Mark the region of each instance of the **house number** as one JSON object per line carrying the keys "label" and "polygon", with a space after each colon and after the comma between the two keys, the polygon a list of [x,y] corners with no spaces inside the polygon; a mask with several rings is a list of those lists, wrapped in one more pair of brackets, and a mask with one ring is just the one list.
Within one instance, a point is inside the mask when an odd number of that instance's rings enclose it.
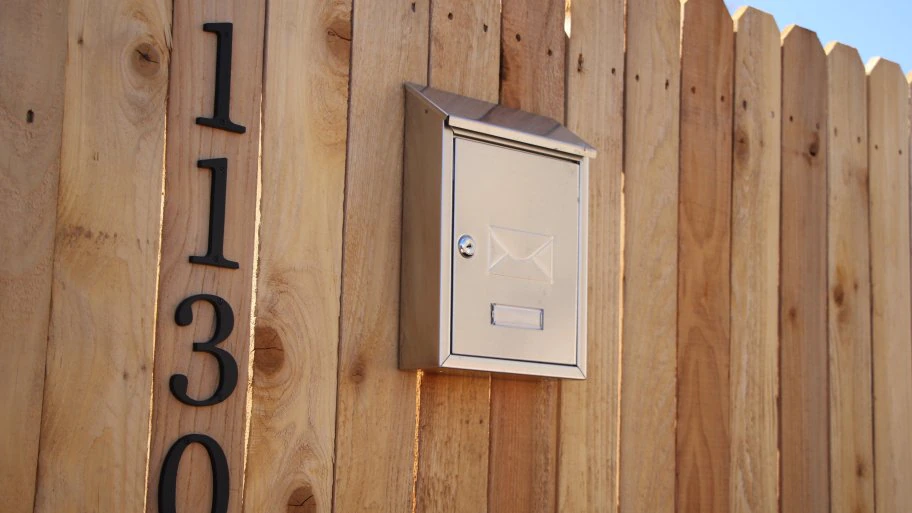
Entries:
{"label": "house number", "polygon": [[[193,321],[192,306],[198,302],[208,303],[214,310],[214,333],[209,341],[192,343],[192,351],[208,353],[217,360],[219,371],[219,379],[215,392],[209,398],[195,399],[188,395],[189,378],[181,373],[170,376],[169,387],[172,395],[183,404],[196,407],[213,406],[226,400],[234,391],[238,382],[238,366],[234,357],[227,351],[217,346],[231,335],[235,322],[233,310],[225,299],[211,294],[195,294],[181,301],[175,312],[175,323],[180,326],[189,326]],[[230,472],[224,451],[216,440],[206,434],[192,433],[181,437],[172,445],[165,456],[161,470],[158,491],[159,513],[176,513],[177,472],[181,459],[187,447],[195,443],[203,446],[208,453],[212,472],[212,502],[211,513],[228,513]],[[226,157],[198,160],[197,167],[211,171],[210,204],[207,253],[203,256],[189,256],[190,263],[237,270],[240,265],[224,256],[224,241],[228,164]],[[230,120],[230,95],[233,28],[232,23],[205,23],[202,30],[215,34],[217,43],[213,117],[196,117],[196,123],[202,126],[239,134],[245,133],[246,128]]]}

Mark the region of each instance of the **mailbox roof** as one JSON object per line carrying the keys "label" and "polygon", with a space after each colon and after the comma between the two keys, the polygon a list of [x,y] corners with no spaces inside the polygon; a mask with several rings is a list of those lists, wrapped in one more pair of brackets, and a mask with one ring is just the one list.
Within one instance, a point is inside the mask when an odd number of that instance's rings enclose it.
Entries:
{"label": "mailbox roof", "polygon": [[406,93],[416,95],[441,113],[449,126],[504,139],[513,140],[535,146],[583,157],[595,158],[596,150],[561,124],[550,118],[455,94],[424,86],[406,83]]}

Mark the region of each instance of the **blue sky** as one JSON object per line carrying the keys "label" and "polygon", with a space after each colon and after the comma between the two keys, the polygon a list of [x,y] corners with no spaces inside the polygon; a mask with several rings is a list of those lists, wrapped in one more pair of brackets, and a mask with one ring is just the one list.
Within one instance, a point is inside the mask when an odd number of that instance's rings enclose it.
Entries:
{"label": "blue sky", "polygon": [[912,71],[912,0],[724,0],[732,12],[742,5],[750,5],[773,15],[782,29],[794,23],[815,31],[824,46],[831,41],[838,41],[857,48],[866,64],[871,57],[883,57],[899,63],[906,72]]}

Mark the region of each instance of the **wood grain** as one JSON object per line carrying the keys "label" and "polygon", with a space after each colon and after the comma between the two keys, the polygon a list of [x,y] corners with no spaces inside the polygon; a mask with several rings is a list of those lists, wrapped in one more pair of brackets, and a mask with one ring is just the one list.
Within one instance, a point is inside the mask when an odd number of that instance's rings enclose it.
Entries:
{"label": "wood grain", "polygon": [[339,378],[337,418],[334,512],[399,513],[413,508],[413,476],[416,427],[416,373],[397,370],[402,164],[402,131],[404,112],[403,81],[424,83],[427,79],[429,6],[427,0],[353,3],[353,33],[348,148],[345,197]]}
{"label": "wood grain", "polygon": [[421,383],[421,412],[419,432],[419,454],[416,489],[417,511],[426,512],[438,512],[487,511],[488,477],[489,402],[490,378],[425,374]]}
{"label": "wood grain", "polygon": [[731,424],[731,449],[730,510],[734,513],[763,513],[778,510],[779,470],[778,454],[779,336],[779,268],[781,145],[781,51],[779,30],[772,16],[752,8],[744,8],[735,13],[734,99],[731,260],[731,361],[730,374]]}
{"label": "wood grain", "polygon": [[491,513],[520,511],[537,512],[553,512],[556,504],[556,455],[557,445],[558,385],[556,381],[516,380],[494,378],[492,382],[491,407],[491,443],[489,461],[488,509]]}
{"label": "wood grain", "polygon": [[598,157],[590,162],[589,185],[588,324],[587,328],[588,348],[587,379],[583,381],[563,381],[561,387],[558,469],[558,511],[570,513],[617,512],[620,369],[621,243],[622,204],[624,48],[624,2],[620,0],[603,1],[577,0],[572,3],[572,30],[569,42],[567,70],[567,127],[598,149]]}
{"label": "wood grain", "polygon": [[730,427],[729,371],[730,361],[730,280],[733,84],[734,23],[723,0],[687,0],[682,7],[682,70],[679,214],[677,365],[676,511],[700,513],[729,511]]}
{"label": "wood grain", "polygon": [[428,85],[451,92],[491,102],[497,102],[499,86],[500,39],[501,26],[499,1],[487,0],[466,3],[458,0],[431,0],[429,77]]}
{"label": "wood grain", "polygon": [[[429,373],[423,376],[420,393],[420,417],[416,493],[416,512],[451,512],[474,511],[482,513],[487,509],[490,396],[490,376],[452,375]],[[497,102],[499,85],[500,31],[500,3],[495,0],[464,2],[456,0],[432,0],[430,26],[429,86],[492,102]]]}
{"label": "wood grain", "polygon": [[827,146],[827,77],[826,58],[815,33],[793,25],[783,33],[782,64],[782,192],[780,291],[781,341],[781,505],[783,513],[804,513],[810,511],[829,511],[829,439],[827,365],[827,216],[826,212],[827,186],[826,164]]}
{"label": "wood grain", "polygon": [[870,199],[870,223],[874,413],[875,489],[876,511],[880,513],[896,513],[907,511],[912,499],[912,441],[908,436],[912,415],[912,335],[908,321],[911,315],[910,298],[909,154],[909,87],[898,65],[882,59],[875,59],[868,63],[868,152]]}
{"label": "wood grain", "polygon": [[560,122],[564,120],[566,37],[564,32],[565,0],[502,0],[500,92],[500,102],[507,106],[550,117]]}
{"label": "wood grain", "polygon": [[[176,3],[173,18],[173,42],[168,109],[168,135],[155,358],[155,369],[147,513],[157,513],[159,482],[164,456],[179,438],[190,433],[201,433],[215,439],[227,457],[230,476],[228,512],[241,512],[246,449],[249,360],[251,351],[252,299],[258,207],[258,196],[265,1],[234,0],[230,2],[214,1]],[[183,327],[174,322],[177,305],[186,298],[199,293],[213,294],[225,300],[233,309],[235,321],[232,333],[219,347],[230,353],[238,365],[238,385],[225,401],[211,406],[190,406],[178,401],[168,388],[171,375],[187,375],[190,398],[200,399],[210,397],[220,379],[220,369],[213,356],[192,351],[192,342],[209,340],[213,331],[213,307],[203,303],[193,305],[193,324]],[[233,37],[230,118],[247,129],[242,135],[195,124],[196,117],[213,115],[216,45],[216,35],[203,31],[204,22],[233,22]],[[190,255],[206,255],[210,213],[211,171],[196,167],[197,159],[224,158],[228,160],[224,242],[224,256],[239,263],[239,270],[189,263]],[[184,453],[177,478],[177,511],[200,511],[209,508],[212,497],[209,456],[201,445],[193,444]]]}
{"label": "wood grain", "polygon": [[333,466],[341,277],[343,203],[347,132],[348,90],[351,43],[351,0],[325,0],[314,2],[272,0],[268,10],[264,82],[262,182],[251,420],[244,509],[252,513],[275,511],[328,512],[332,510]]}
{"label": "wood grain", "polygon": [[621,398],[619,511],[624,513],[671,512],[675,506],[676,330],[677,284],[680,69],[680,3],[676,0],[645,0],[628,3],[624,157],[625,177],[625,215],[622,379]]}
{"label": "wood grain", "polygon": [[[488,512],[495,513],[519,511],[534,512],[551,512],[556,508],[557,466],[559,407],[559,382],[552,380],[529,380],[495,376],[491,382],[490,442],[488,496]],[[565,15],[563,0],[536,2],[529,0],[507,0],[502,3],[501,62],[500,100],[504,105],[547,116],[562,122],[564,118],[564,78],[566,42],[563,23]]]}
{"label": "wood grain", "polygon": [[116,4],[93,0],[70,1],[65,32],[67,45],[62,146],[47,364],[35,503],[35,512],[82,511],[141,511],[145,500],[157,273],[158,263],[169,49],[170,5],[160,1],[129,1]]}
{"label": "wood grain", "polygon": [[50,306],[62,135],[67,34],[66,10],[53,1],[16,0],[4,5],[4,14],[0,18],[0,61],[5,67],[0,82],[0,182],[0,246],[4,251],[0,263],[0,324],[4,328],[0,339],[0,410],[7,412],[0,421],[0,502],[8,513],[32,513],[34,502]]}
{"label": "wood grain", "polygon": [[840,44],[827,45],[828,91],[828,288],[830,447],[830,496],[832,513],[861,513],[874,511],[873,465],[873,410],[871,390],[871,343],[868,191],[866,81],[864,67],[856,49]]}

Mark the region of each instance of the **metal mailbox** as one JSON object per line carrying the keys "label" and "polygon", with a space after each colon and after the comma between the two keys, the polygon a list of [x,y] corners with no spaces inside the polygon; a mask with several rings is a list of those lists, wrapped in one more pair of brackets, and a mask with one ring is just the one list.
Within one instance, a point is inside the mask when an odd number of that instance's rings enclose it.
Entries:
{"label": "metal mailbox", "polygon": [[422,86],[406,84],[405,163],[403,210],[399,361],[401,369],[484,371],[552,377],[584,379],[586,374],[586,286],[588,159],[595,157],[595,150],[556,121],[540,116]]}

